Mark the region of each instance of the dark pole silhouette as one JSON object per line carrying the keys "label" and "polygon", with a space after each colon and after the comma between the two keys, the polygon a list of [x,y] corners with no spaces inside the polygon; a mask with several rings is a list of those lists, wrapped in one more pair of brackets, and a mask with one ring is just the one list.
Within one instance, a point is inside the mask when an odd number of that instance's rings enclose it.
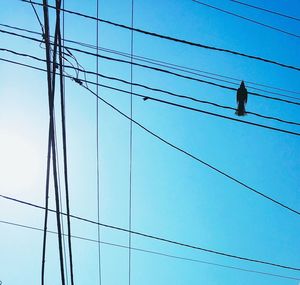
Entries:
{"label": "dark pole silhouette", "polygon": [[243,116],[246,115],[245,105],[247,102],[248,96],[248,92],[245,86],[244,81],[242,81],[240,85],[240,86],[237,91],[237,95],[236,99],[238,104],[237,109],[235,113],[235,114],[239,116]]}

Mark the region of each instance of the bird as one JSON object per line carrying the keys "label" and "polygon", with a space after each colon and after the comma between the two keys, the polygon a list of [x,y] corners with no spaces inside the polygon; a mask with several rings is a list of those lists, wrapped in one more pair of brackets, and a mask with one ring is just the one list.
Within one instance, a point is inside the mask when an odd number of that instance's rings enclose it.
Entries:
{"label": "bird", "polygon": [[239,88],[237,90],[236,100],[238,105],[236,110],[235,114],[239,116],[245,116],[246,114],[245,105],[247,102],[248,96],[248,92],[245,86],[245,85],[244,81],[242,81]]}

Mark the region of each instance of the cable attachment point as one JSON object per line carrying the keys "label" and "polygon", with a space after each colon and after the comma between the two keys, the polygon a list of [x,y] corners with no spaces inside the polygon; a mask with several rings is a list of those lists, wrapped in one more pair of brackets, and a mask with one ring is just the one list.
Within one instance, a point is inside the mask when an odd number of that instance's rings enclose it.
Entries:
{"label": "cable attachment point", "polygon": [[77,83],[80,85],[83,85],[83,83],[80,79],[76,78],[73,77],[72,79]]}

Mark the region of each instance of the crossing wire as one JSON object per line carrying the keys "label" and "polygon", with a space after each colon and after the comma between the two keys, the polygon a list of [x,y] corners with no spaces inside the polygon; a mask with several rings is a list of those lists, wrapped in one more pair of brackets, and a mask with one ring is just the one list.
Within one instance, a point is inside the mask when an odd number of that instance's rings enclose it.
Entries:
{"label": "crossing wire", "polygon": [[[49,130],[51,135],[50,142],[51,140],[52,160],[54,183],[55,194],[56,214],[56,218],[58,233],[59,258],[60,260],[60,269],[61,281],[62,285],[65,285],[65,280],[64,263],[63,252],[62,239],[61,228],[60,205],[58,186],[57,162],[56,157],[56,147],[54,139],[55,128],[54,127],[54,97],[56,65],[56,59],[57,41],[58,31],[57,27],[59,24],[59,15],[60,11],[56,9],[56,23],[54,45],[53,51],[52,69],[51,67],[50,50],[51,50],[49,33],[49,17],[47,4],[47,0],[43,0],[44,24],[46,53],[47,73],[48,94],[49,116],[50,117]],[[43,269],[44,265],[44,259],[42,265],[42,284],[44,284],[44,273]],[[61,2],[59,0],[56,4],[59,9],[59,7]],[[46,208],[45,215],[46,215],[47,210]]]}
{"label": "crossing wire", "polygon": [[[212,79],[219,81],[225,82],[236,85],[239,85],[242,79],[240,79],[215,73],[180,65],[147,57],[135,54],[133,57],[136,60],[172,69],[195,75]],[[279,95],[279,96],[293,99],[300,100],[300,98],[298,97],[287,95],[280,93],[251,86],[251,85],[264,87],[270,89],[286,92],[294,94],[300,94],[300,92],[277,87],[251,81],[245,80],[243,81],[248,84],[248,88],[255,90],[262,91],[271,94]],[[128,53],[112,49],[102,47],[98,47],[94,45],[64,38],[64,41],[69,43],[78,45],[86,48],[103,51],[104,52],[114,54],[125,57],[129,58],[132,56]],[[0,26],[37,35],[42,36],[42,34],[34,31],[18,27],[0,23]],[[230,81],[228,80],[238,81],[238,83]]]}
{"label": "crossing wire", "polygon": [[[143,125],[132,119],[132,122],[151,135],[172,148],[182,153],[196,161],[204,165],[220,174],[225,177],[231,180],[249,190],[268,200],[285,209],[298,215],[300,215],[300,212],[274,199],[259,191],[239,180],[221,170],[214,166],[204,161],[190,153],[179,147],[175,145],[153,132],[145,127]],[[65,76],[73,80],[91,93],[104,103],[109,106],[116,111],[121,115],[131,121],[131,118],[111,104],[102,98],[101,97],[97,97],[96,93],[91,90],[87,87],[83,85],[81,81],[76,78],[69,76]],[[194,109],[194,111],[217,116],[222,117],[226,117],[221,115],[220,115],[198,109]],[[238,121],[257,126],[264,126],[257,124],[253,123],[239,120],[228,117],[232,120]],[[109,88],[114,90],[119,91],[118,89],[113,87],[107,86],[101,84],[100,86]],[[177,105],[177,104],[166,101],[162,103],[167,103],[171,105]],[[149,98],[152,100],[163,101],[155,98]],[[299,136],[299,133],[291,133]],[[185,106],[186,110],[190,108]],[[128,90],[123,92],[129,92]],[[266,128],[271,128],[270,126]]]}
{"label": "crossing wire", "polygon": [[[132,64],[136,66],[156,71],[182,78],[210,85],[224,89],[236,91],[236,88],[224,85],[201,79],[176,73],[168,70],[137,63],[133,62]],[[124,60],[110,57],[101,55],[97,55],[97,53],[93,53],[89,52],[79,49],[66,46],[65,47],[66,49],[79,52],[85,54],[92,56],[95,56],[110,61],[123,63],[127,64],[131,64],[131,62],[129,61]],[[300,106],[300,103],[298,102],[293,101],[276,97],[269,96],[249,91],[248,94],[259,97],[272,100],[278,101],[289,104]],[[3,30],[0,29],[0,32],[27,39],[41,43],[42,41],[38,40],[38,39]]]}
{"label": "crossing wire", "polygon": [[[132,94],[135,96],[140,97],[147,100],[147,99],[152,100],[166,104],[172,105],[181,108],[202,113],[209,115],[218,117],[242,123],[272,130],[292,135],[300,136],[300,133],[295,132],[283,129],[273,127],[261,124],[251,122],[222,115],[215,113],[206,111],[199,109],[194,108],[179,104],[176,104],[168,101],[157,99],[153,97],[133,92]],[[91,84],[95,85],[98,83],[84,79],[76,78],[72,76],[66,74],[64,76],[73,80],[78,83],[78,82],[82,82]],[[118,88],[102,84],[98,84],[98,86],[106,88],[124,93],[131,94],[130,92],[123,89]],[[221,105],[207,101],[195,99],[198,102],[208,104],[226,109],[235,109],[230,107]],[[289,122],[278,118],[261,115],[253,112],[248,113],[260,117],[275,120],[287,123]],[[41,71],[45,71],[45,70],[24,64],[19,65],[31,68]],[[16,64],[20,63],[0,58],[1,60]],[[297,125],[300,123],[294,122],[290,122]],[[177,96],[182,96],[174,93],[171,93]],[[105,78],[110,78],[110,77],[102,75]],[[164,91],[162,92],[169,93],[168,91]],[[123,81],[121,78],[117,80]],[[67,67],[69,66],[64,66]],[[193,97],[188,97],[191,98]]]}
{"label": "crossing wire", "polygon": [[71,232],[70,209],[70,201],[68,176],[67,141],[66,126],[65,103],[65,98],[64,75],[63,77],[64,69],[64,64],[62,55],[63,55],[62,51],[65,45],[62,45],[62,41],[60,25],[60,16],[58,12],[58,23],[57,27],[58,39],[59,64],[60,91],[61,95],[61,111],[62,121],[61,119],[62,127],[63,153],[64,176],[65,188],[66,200],[67,218],[68,240],[69,258],[70,268],[71,280],[71,284],[74,285],[73,259],[72,249]]}
{"label": "crossing wire", "polygon": [[[132,85],[140,87],[149,90],[170,95],[178,98],[187,99],[195,102],[200,103],[211,105],[219,108],[236,111],[234,107],[226,106],[212,102],[195,98],[190,96],[183,95],[162,89],[156,88],[141,84],[137,83],[132,83]],[[131,85],[131,82],[118,78],[106,75],[99,73],[98,74],[94,72],[83,69],[77,68],[72,67],[74,66],[65,66],[65,68],[76,69],[76,71],[80,71],[89,74],[97,75],[100,77],[120,82]],[[276,117],[269,116],[250,111],[248,111],[247,114],[251,115],[270,120],[272,120],[287,124],[293,125],[300,126],[300,122],[289,121]],[[8,49],[4,49],[0,48],[0,51],[5,51],[20,56],[28,57],[39,61],[44,62],[45,60],[26,54],[16,52]],[[109,87],[105,85],[92,82],[87,80],[81,79],[81,81],[104,87],[109,88]],[[133,93],[134,96],[147,97],[146,95],[142,95],[137,93]],[[124,90],[115,88],[114,90],[127,93],[128,92]],[[29,67],[31,66],[26,66]],[[241,121],[244,122],[246,121]]]}
{"label": "crossing wire", "polygon": [[[213,249],[198,246],[177,241],[154,235],[148,234],[142,232],[130,230],[131,234],[142,237],[170,244],[173,244],[182,247],[188,248],[205,252],[226,257],[234,259],[241,260],[258,264],[269,265],[269,266],[281,268],[300,272],[300,268],[267,261],[263,260],[250,258],[242,256],[220,251]],[[76,215],[69,215],[74,219],[82,221],[96,225],[100,225],[100,226],[118,231],[129,233],[128,229],[108,224],[102,223]],[[44,207],[36,204],[5,195],[1,194],[0,195],[1,198],[8,200],[25,205],[43,210]],[[50,212],[56,213],[57,210],[49,209]],[[58,213],[65,216],[68,215],[63,212]]]}
{"label": "crossing wire", "polygon": [[[206,49],[223,52],[260,61],[290,69],[300,71],[300,67],[287,64],[283,63],[273,60],[253,55],[251,55],[236,51],[223,48],[216,47],[207,45],[186,40],[173,37],[166,35],[156,33],[137,28],[132,28],[129,26],[111,21],[99,18],[84,14],[69,10],[62,9],[67,13],[99,21],[110,25],[129,30],[132,30],[136,32],[155,37],[179,43]],[[36,2],[32,2],[33,4],[41,6],[42,4]],[[19,0],[23,2],[29,3],[29,0]],[[55,7],[49,4],[48,7],[54,9]]]}
{"label": "crossing wire", "polygon": [[[99,102],[96,97],[96,180],[97,200],[96,198],[97,204],[97,221],[100,222],[100,168],[99,147]],[[102,278],[101,257],[101,245],[100,241],[101,237],[101,230],[99,224],[97,227],[98,249],[98,272],[99,284],[101,285],[102,283]],[[96,38],[97,56],[99,52],[98,46],[99,48],[99,23],[97,20],[96,25]],[[99,78],[100,77],[96,76],[96,93],[98,97],[99,95]],[[96,17],[99,17],[99,0],[96,0]],[[96,57],[96,74],[100,73],[99,72],[99,57]]]}
{"label": "crossing wire", "polygon": [[[133,31],[134,21],[134,0],[131,0],[131,32],[130,37],[131,35],[130,42],[130,119],[131,117],[130,124],[130,128],[129,133],[130,131],[129,140],[129,202],[129,218],[129,224],[128,245],[129,249],[128,250],[128,284],[131,285],[131,279],[132,256],[131,252],[132,240],[131,230],[132,226],[132,168],[133,146],[133,124],[132,120],[133,114],[133,62],[134,37]],[[98,96],[97,99],[99,98]]]}
{"label": "crossing wire", "polygon": [[[267,272],[247,269],[239,267],[226,265],[223,264],[210,262],[193,258],[191,258],[175,255],[170,254],[162,252],[145,249],[143,248],[131,247],[132,250],[139,252],[170,258],[197,263],[214,266],[221,268],[230,269],[244,272],[251,273],[268,276],[292,280],[300,281],[300,278],[283,275],[275,274]],[[104,241],[100,241],[82,236],[72,235],[72,238],[85,241],[104,244],[105,245],[113,246],[114,247],[128,249],[128,246]],[[5,220],[0,220],[0,223],[16,227],[37,231],[43,231],[43,229],[36,227],[28,225],[12,222]],[[49,230],[46,232],[57,235],[57,232]]]}

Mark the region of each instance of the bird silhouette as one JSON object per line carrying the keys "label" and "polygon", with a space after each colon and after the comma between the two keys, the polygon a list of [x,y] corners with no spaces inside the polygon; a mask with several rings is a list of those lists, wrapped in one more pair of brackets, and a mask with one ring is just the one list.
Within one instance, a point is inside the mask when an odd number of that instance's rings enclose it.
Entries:
{"label": "bird silhouette", "polygon": [[237,90],[237,94],[236,98],[238,106],[237,107],[235,114],[239,116],[245,116],[246,114],[245,105],[247,102],[248,97],[248,93],[244,83],[244,81],[242,81],[239,88]]}

